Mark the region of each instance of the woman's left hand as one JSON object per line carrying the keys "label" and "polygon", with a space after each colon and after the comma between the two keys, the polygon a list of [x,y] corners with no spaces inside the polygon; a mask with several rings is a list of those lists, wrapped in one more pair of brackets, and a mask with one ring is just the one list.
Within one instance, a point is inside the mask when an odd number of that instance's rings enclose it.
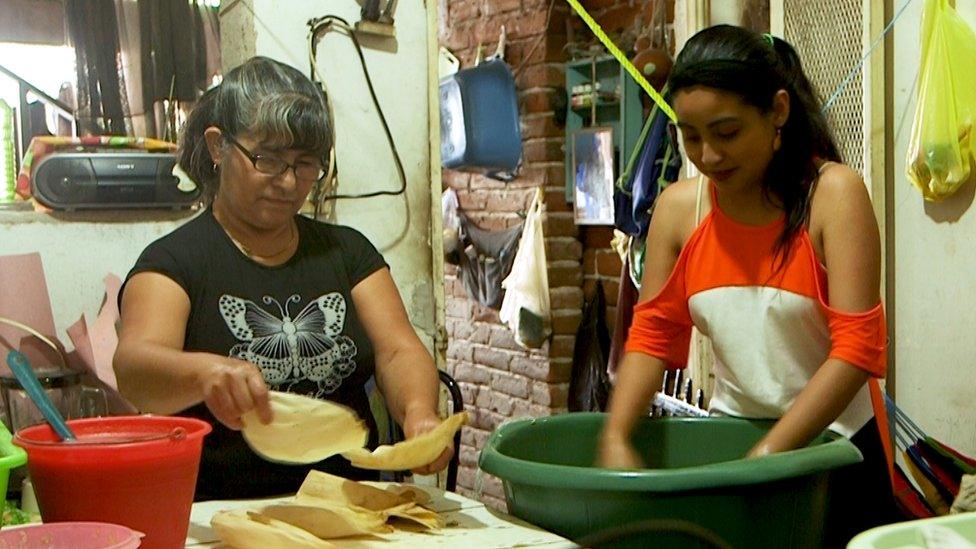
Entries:
{"label": "woman's left hand", "polygon": [[[404,422],[403,428],[406,439],[410,439],[423,434],[432,430],[443,422],[432,410],[431,412],[413,417],[408,417]],[[446,449],[432,462],[422,467],[411,470],[413,473],[425,475],[435,473],[444,469],[448,464],[454,455],[455,451],[453,439]]]}

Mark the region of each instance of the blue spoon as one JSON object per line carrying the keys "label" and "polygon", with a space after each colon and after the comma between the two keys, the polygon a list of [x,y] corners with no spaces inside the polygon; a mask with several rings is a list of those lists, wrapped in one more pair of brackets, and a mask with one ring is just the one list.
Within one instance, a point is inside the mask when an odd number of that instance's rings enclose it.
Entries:
{"label": "blue spoon", "polygon": [[7,363],[31,399],[63,441],[75,441],[76,437],[47,395],[40,384],[27,359],[23,354],[16,350],[11,350],[7,356]]}

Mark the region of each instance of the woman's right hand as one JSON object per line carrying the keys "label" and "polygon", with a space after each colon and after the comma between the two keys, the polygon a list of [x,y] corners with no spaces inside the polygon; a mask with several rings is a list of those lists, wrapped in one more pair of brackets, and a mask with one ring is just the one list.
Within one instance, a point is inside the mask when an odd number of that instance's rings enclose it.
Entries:
{"label": "woman's right hand", "polygon": [[597,466],[610,469],[639,469],[645,466],[643,461],[628,439],[628,437],[615,435],[604,433],[600,440],[597,458]]}
{"label": "woman's right hand", "polygon": [[244,427],[240,416],[254,409],[262,423],[267,424],[272,421],[272,413],[269,400],[269,391],[259,368],[250,362],[217,355],[207,354],[203,356],[207,364],[201,371],[200,381],[204,402],[216,419],[231,429],[239,430]]}

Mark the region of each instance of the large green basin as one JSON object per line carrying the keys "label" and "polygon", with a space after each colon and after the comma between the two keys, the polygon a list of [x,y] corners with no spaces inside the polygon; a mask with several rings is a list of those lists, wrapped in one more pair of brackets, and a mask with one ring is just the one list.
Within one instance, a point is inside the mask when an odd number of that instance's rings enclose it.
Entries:
{"label": "large green basin", "polygon": [[[572,540],[629,523],[651,519],[679,519],[709,529],[734,547],[817,547],[821,546],[830,471],[862,461],[860,451],[845,438],[827,431],[805,448],[750,460],[741,459],[773,423],[729,418],[644,418],[635,429],[632,440],[650,468],[630,471],[601,469],[593,466],[597,440],[605,419],[604,413],[575,413],[535,419],[518,420],[502,425],[492,434],[480,457],[480,468],[503,481],[509,513]],[[633,542],[630,546],[693,547],[688,538],[657,533]]]}

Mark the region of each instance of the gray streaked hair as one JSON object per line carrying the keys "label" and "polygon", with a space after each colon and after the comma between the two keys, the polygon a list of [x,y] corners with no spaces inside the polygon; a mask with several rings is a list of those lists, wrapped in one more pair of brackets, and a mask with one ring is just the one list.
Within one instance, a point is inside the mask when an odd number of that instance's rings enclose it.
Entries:
{"label": "gray streaked hair", "polygon": [[206,145],[204,132],[207,128],[215,126],[235,137],[244,134],[259,141],[265,148],[276,150],[292,149],[312,152],[327,166],[332,145],[332,132],[326,102],[322,90],[295,68],[265,57],[256,56],[229,72],[220,84],[205,92],[189,115],[180,137],[179,164],[201,188],[205,200],[210,203],[219,188],[219,176]]}

